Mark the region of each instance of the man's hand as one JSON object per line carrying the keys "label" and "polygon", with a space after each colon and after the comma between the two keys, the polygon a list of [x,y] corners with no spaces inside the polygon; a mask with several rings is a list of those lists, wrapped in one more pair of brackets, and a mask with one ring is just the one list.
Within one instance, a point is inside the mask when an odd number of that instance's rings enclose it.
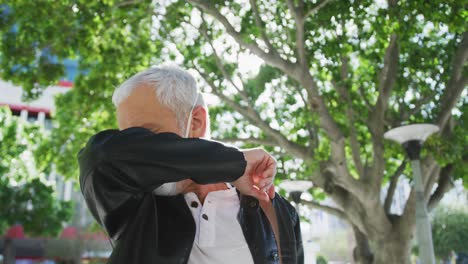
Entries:
{"label": "man's hand", "polygon": [[269,199],[273,199],[275,195],[275,191],[273,183],[276,172],[276,160],[268,153],[264,149],[254,148],[256,149],[243,150],[245,161],[246,159],[247,165],[244,174],[232,184],[243,194],[253,196],[260,200],[269,201]]}

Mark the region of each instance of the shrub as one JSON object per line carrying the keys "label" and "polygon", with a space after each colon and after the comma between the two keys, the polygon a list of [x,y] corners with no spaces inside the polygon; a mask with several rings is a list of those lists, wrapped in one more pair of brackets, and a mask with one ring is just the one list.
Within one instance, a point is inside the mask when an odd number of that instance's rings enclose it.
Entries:
{"label": "shrub", "polygon": [[440,258],[447,259],[451,251],[459,253],[468,253],[468,212],[458,209],[441,208],[435,212],[432,224],[433,239],[435,255]]}
{"label": "shrub", "polygon": [[316,264],[327,264],[327,262],[326,258],[322,256],[318,256],[316,260]]}

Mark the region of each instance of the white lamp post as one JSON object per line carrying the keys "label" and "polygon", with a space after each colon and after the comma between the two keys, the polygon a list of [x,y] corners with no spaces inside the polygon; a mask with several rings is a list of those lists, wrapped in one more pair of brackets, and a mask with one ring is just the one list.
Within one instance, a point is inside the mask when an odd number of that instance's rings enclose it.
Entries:
{"label": "white lamp post", "polygon": [[435,264],[434,252],[432,238],[431,228],[424,196],[424,191],[421,173],[420,162],[420,151],[423,143],[430,135],[439,131],[437,126],[430,124],[413,124],[392,129],[384,134],[384,138],[395,141],[402,145],[405,149],[411,161],[414,178],[414,184],[416,199],[416,217],[417,237],[421,262],[425,264]]}
{"label": "white lamp post", "polygon": [[306,191],[310,188],[311,188],[313,184],[309,181],[299,180],[283,180],[279,185],[279,187],[285,190],[290,196],[294,202],[296,206],[296,209],[298,212],[299,208],[299,204],[301,201],[301,197],[302,193]]}

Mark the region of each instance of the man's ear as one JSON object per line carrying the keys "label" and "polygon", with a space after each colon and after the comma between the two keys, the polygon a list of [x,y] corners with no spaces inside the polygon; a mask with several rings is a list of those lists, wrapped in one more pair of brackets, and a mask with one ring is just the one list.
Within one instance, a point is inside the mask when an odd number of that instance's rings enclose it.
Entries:
{"label": "man's ear", "polygon": [[189,137],[198,138],[204,137],[207,131],[207,123],[208,125],[207,119],[208,117],[206,108],[202,106],[196,106],[193,111],[192,114],[192,120],[191,124]]}

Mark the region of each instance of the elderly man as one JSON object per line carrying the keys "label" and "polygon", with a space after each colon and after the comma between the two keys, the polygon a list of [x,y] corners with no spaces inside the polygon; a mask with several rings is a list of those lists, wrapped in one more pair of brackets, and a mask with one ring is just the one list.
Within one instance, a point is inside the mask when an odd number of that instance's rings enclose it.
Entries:
{"label": "elderly man", "polygon": [[116,89],[113,100],[117,108],[118,130],[105,130],[93,136],[79,154],[80,174],[80,186],[91,213],[110,236],[114,249],[108,263],[142,264],[147,263],[201,263],[285,263],[303,263],[303,255],[299,219],[293,207],[284,199],[274,193],[273,179],[276,172],[276,161],[262,149],[240,150],[216,142],[200,138],[206,137],[209,128],[208,113],[193,77],[182,69],[171,67],[159,67],[146,70],[133,76]]}

